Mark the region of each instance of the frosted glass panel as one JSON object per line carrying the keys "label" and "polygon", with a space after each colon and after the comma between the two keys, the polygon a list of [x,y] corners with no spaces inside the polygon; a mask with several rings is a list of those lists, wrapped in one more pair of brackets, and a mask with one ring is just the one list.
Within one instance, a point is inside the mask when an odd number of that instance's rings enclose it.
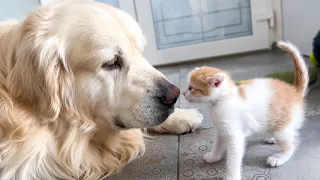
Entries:
{"label": "frosted glass panel", "polygon": [[97,0],[95,1],[100,2],[108,4],[118,8],[120,8],[119,4],[119,0]]}
{"label": "frosted glass panel", "polygon": [[250,0],[151,0],[151,4],[154,26],[158,49],[163,49],[176,47],[200,43],[215,41],[252,35]]}

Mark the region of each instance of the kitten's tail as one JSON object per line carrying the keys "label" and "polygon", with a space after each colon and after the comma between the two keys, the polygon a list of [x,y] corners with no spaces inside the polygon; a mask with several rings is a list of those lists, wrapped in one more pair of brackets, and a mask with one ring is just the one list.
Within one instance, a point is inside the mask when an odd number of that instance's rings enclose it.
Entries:
{"label": "kitten's tail", "polygon": [[295,71],[295,77],[294,84],[293,84],[297,89],[300,92],[304,95],[305,95],[307,90],[309,78],[308,75],[308,69],[306,64],[297,47],[291,43],[289,42],[279,41],[277,44],[279,48],[280,48],[286,51],[291,57],[294,63]]}

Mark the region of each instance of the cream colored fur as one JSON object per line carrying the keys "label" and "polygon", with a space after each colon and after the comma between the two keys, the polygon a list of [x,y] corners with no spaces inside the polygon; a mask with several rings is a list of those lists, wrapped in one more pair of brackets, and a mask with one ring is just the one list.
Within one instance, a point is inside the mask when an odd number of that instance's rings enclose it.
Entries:
{"label": "cream colored fur", "polygon": [[[144,153],[145,147],[143,136],[140,128],[158,125],[162,123],[171,133],[186,131],[194,127],[196,122],[188,118],[180,118],[164,121],[170,114],[174,108],[162,104],[155,97],[164,90],[159,89],[159,83],[169,84],[163,75],[151,66],[143,56],[143,51],[146,41],[137,23],[127,14],[119,10],[104,4],[94,3],[74,3],[57,3],[43,7],[32,13],[21,22],[11,21],[0,23],[0,154],[1,180],[68,179],[77,179],[96,180],[119,172],[123,166]],[[197,111],[192,110],[188,114],[200,119]]]}
{"label": "cream colored fur", "polygon": [[151,129],[156,131],[160,133],[168,133],[183,134],[191,132],[194,132],[196,128],[200,125],[203,119],[203,115],[198,112],[198,110],[194,109],[182,109],[176,108],[173,114],[171,114],[165,122],[159,125],[152,128]]}

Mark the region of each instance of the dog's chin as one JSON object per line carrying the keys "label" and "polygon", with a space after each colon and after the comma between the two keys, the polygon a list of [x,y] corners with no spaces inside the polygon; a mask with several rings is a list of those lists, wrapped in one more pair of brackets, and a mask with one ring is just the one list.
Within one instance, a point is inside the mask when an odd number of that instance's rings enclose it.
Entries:
{"label": "dog's chin", "polygon": [[174,111],[174,107],[172,107],[169,111],[169,115],[171,115]]}
{"label": "dog's chin", "polygon": [[122,129],[127,129],[127,126],[120,120],[118,120],[114,122],[114,124],[117,128]]}
{"label": "dog's chin", "polygon": [[167,120],[167,119],[174,111],[174,107],[170,108],[169,110],[165,112],[161,115],[160,115],[153,125],[150,126],[156,126],[162,123],[166,120]]}
{"label": "dog's chin", "polygon": [[[148,118],[144,118],[144,120],[140,120],[139,123],[130,124],[126,123],[119,117],[115,117],[113,120],[113,122],[116,128],[120,130],[123,130],[137,128],[146,128],[159,125],[160,124],[164,122],[174,111],[174,107],[171,108],[164,112],[160,113],[160,115]],[[135,122],[135,120],[131,120],[130,122]],[[153,121],[150,121],[150,119],[153,119]],[[140,123],[143,122],[145,123]]]}
{"label": "dog's chin", "polygon": [[128,129],[126,124],[124,123],[123,122],[119,116],[117,116],[113,118],[113,122],[114,126],[118,129]]}

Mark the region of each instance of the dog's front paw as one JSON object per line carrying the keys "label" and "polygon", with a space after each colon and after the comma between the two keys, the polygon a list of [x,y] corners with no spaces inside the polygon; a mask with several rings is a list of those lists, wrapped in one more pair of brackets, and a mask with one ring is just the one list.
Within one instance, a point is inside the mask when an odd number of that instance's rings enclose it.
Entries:
{"label": "dog's front paw", "polygon": [[195,131],[200,125],[203,119],[203,115],[196,109],[181,109],[177,108],[168,118],[168,119],[161,124],[152,128],[153,129],[157,132],[162,133],[168,133],[181,135],[182,134],[191,133]]}
{"label": "dog's front paw", "polygon": [[219,162],[220,161],[222,157],[220,156],[213,156],[215,155],[211,152],[208,152],[204,154],[203,159],[208,163],[212,163]]}

